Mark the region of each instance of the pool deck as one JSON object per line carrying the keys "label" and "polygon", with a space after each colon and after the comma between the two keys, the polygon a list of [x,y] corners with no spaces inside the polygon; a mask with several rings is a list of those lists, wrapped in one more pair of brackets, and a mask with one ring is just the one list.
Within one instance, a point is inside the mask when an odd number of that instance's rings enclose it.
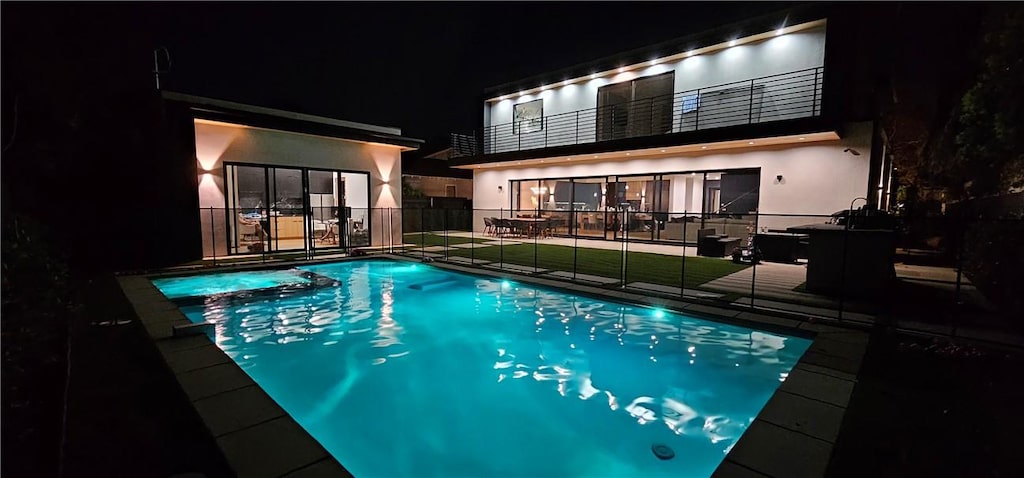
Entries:
{"label": "pool deck", "polygon": [[[826,321],[799,320],[800,315],[769,315],[726,306],[715,306],[567,282],[559,279],[449,264],[434,263],[439,268],[481,276],[512,279],[525,284],[556,288],[601,298],[655,306],[701,318],[794,335],[813,337],[813,343],[712,476],[717,477],[824,477],[868,343],[867,331],[837,327]],[[238,477],[249,478],[348,477],[352,475],[282,409],[206,335],[184,335],[182,326],[191,324],[184,314],[151,283],[154,274],[117,277],[119,284],[151,339]],[[377,256],[399,261],[419,262],[402,256]],[[277,263],[259,268],[280,268],[292,263]],[[239,271],[256,267],[237,267]]]}

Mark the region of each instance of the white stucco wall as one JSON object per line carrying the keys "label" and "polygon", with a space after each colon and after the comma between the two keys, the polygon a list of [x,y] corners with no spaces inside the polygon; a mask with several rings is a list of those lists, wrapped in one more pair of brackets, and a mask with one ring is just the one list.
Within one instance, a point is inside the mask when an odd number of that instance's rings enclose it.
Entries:
{"label": "white stucco wall", "polygon": [[[566,165],[474,170],[474,189],[475,227],[483,230],[483,217],[494,216],[503,209],[507,218],[510,201],[510,180],[623,175],[699,171],[720,171],[724,169],[760,168],[759,211],[761,215],[760,226],[775,228],[824,221],[816,218],[771,216],[787,214],[826,215],[849,207],[851,200],[866,195],[870,161],[872,127],[870,123],[849,124],[843,138],[833,141],[743,150],[689,154],[677,157],[620,161],[590,162]],[[684,207],[671,212],[701,211],[701,182],[699,174],[691,185],[687,180],[685,188],[692,196],[672,194],[673,208]],[[673,180],[672,189],[679,193],[683,186]],[[858,157],[844,151],[848,147],[861,153]],[[775,177],[780,174],[784,177],[780,183]]]}
{"label": "white stucco wall", "polygon": [[[401,168],[399,147],[364,143],[334,138],[199,120],[195,120],[196,152],[199,165],[199,195],[201,208],[225,208],[223,168],[224,162],[327,169],[364,172],[369,174],[370,208],[399,208],[401,204]],[[359,181],[352,181],[353,189],[346,192],[354,207],[365,206],[366,191],[357,190],[363,178],[359,176]],[[373,221],[373,245],[388,244],[388,238],[380,231],[381,221]],[[224,238],[224,233],[215,231],[212,237],[208,230],[210,219],[208,213],[202,213],[203,219],[204,237]],[[401,240],[400,228],[394,232],[395,240]],[[218,250],[218,254],[223,254],[225,250]]]}
{"label": "white stucco wall", "polygon": [[[556,83],[548,85],[548,90],[495,102],[487,102],[484,106],[484,126],[511,124],[514,105],[543,98],[543,115],[548,116],[596,108],[598,89],[603,86],[667,72],[674,71],[674,92],[679,93],[739,81],[781,74],[823,66],[826,28],[822,26],[811,29],[770,38],[759,42],[739,45],[712,53],[690,57],[679,61],[659,63],[648,67],[567,85]],[[519,138],[511,133],[511,128],[498,127],[490,141],[501,146],[501,151],[521,140],[527,144],[531,137]],[[562,119],[556,118],[550,120],[553,127],[548,139],[549,146],[554,145]],[[687,127],[678,110],[673,113],[674,130]],[[534,141],[544,141],[544,132],[531,134]],[[766,99],[772,95],[772,84],[767,84],[764,93]],[[566,142],[588,142],[584,137],[576,138],[565,138]],[[789,84],[781,95],[793,95],[793,85]],[[814,87],[810,84],[801,83],[802,87]],[[765,108],[771,108],[770,102],[766,100]],[[809,88],[806,95],[814,94]],[[582,114],[581,123],[587,117]]]}

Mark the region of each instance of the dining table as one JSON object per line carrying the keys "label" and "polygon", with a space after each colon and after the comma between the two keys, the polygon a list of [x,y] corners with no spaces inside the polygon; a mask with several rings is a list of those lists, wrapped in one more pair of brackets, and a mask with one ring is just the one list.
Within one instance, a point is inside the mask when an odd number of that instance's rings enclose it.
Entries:
{"label": "dining table", "polygon": [[545,224],[551,219],[547,218],[512,218],[508,220],[514,224],[519,223],[524,225],[523,230],[525,228],[527,237],[535,237],[542,234],[544,232],[543,227],[538,227]]}

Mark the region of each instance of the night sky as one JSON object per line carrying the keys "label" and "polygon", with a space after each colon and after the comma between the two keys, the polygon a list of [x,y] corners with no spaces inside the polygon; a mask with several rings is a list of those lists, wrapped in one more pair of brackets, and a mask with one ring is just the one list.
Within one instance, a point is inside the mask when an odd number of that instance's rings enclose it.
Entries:
{"label": "night sky", "polygon": [[162,45],[169,50],[174,64],[164,79],[165,89],[240,102],[355,121],[402,127],[406,135],[432,140],[446,137],[449,132],[477,129],[483,121],[480,100],[484,88],[783,9],[792,3],[554,3],[276,4],[15,4],[3,3],[4,104],[16,94],[48,96],[58,103],[62,95],[116,95],[119,88],[145,88],[152,85],[152,48]]}

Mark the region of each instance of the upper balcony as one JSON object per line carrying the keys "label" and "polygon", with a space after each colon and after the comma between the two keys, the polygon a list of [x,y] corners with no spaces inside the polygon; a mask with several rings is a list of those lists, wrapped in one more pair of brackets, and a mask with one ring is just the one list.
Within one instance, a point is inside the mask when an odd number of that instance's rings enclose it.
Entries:
{"label": "upper balcony", "polygon": [[[662,135],[821,116],[823,66],[805,69],[628,101],[613,102],[596,107],[552,115],[534,114],[527,110],[518,115],[518,121],[490,125],[469,135],[452,134],[452,157],[476,156],[609,141],[636,137]],[[615,96],[613,91],[605,96]]]}

